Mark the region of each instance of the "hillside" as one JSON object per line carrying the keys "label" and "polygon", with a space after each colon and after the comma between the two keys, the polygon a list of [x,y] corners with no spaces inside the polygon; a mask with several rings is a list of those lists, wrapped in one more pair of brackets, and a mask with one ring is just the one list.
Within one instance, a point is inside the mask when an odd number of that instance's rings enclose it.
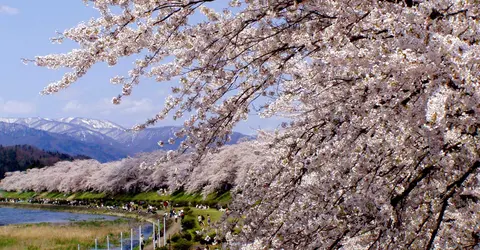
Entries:
{"label": "hillside", "polygon": [[102,162],[106,162],[123,158],[127,156],[127,153],[120,146],[116,146],[108,143],[99,143],[84,141],[65,134],[54,133],[28,127],[22,124],[0,122],[0,141],[3,146],[24,145],[31,145],[43,150],[63,153],[71,155],[84,155]]}
{"label": "hillside", "polygon": [[[168,141],[168,139],[174,137],[174,132],[180,129],[179,127],[170,126],[149,128],[139,131],[132,131],[119,125],[109,121],[86,118],[73,118],[50,119],[46,118],[0,118],[0,141],[5,145],[26,144],[33,145],[46,150],[54,150],[70,154],[83,154],[91,157],[101,162],[117,160],[140,153],[147,152],[152,152],[158,150],[173,150],[178,148],[180,141],[179,139],[173,144],[166,143],[162,149],[158,145],[158,141]],[[234,132],[231,137],[231,141],[227,144],[235,144],[243,138],[251,138],[243,134]],[[26,132],[10,131],[16,126],[21,126],[16,129],[25,128],[36,130],[35,134],[31,131]],[[85,145],[79,148],[74,145]],[[58,144],[67,144],[60,147]],[[52,139],[56,142],[49,143]]]}
{"label": "hillside", "polygon": [[71,161],[77,159],[89,159],[85,156],[70,156],[70,155],[57,152],[50,152],[38,149],[32,146],[26,145],[4,146],[0,145],[0,179],[3,178],[6,172],[23,171],[27,169],[34,168],[39,168],[47,166],[51,166],[60,161]]}

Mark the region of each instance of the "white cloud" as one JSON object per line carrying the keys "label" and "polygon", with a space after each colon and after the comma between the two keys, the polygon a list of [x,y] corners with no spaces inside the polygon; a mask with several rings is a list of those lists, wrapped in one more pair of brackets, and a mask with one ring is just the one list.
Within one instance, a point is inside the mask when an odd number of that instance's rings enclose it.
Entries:
{"label": "white cloud", "polygon": [[111,101],[107,99],[103,99],[101,102],[89,104],[80,103],[80,102],[76,100],[72,100],[66,103],[66,105],[62,108],[62,112],[69,113],[72,115],[94,115],[98,114],[109,115],[113,113],[122,114],[134,114],[141,115],[150,114],[161,107],[156,107],[151,99],[147,98],[143,98],[137,100],[125,98],[119,105],[114,105]]}
{"label": "white cloud", "polygon": [[0,5],[0,14],[15,15],[19,13],[19,10],[16,8],[11,7],[6,5]]}
{"label": "white cloud", "polygon": [[69,101],[62,109],[62,111],[69,113],[71,112],[78,113],[85,113],[87,109],[86,109],[84,105],[80,104],[77,100],[72,100],[74,101]]}
{"label": "white cloud", "polygon": [[125,100],[124,104],[123,102],[124,110],[127,113],[150,113],[154,111],[155,107],[151,99],[145,98],[143,98],[139,100]]}
{"label": "white cloud", "polygon": [[33,103],[19,101],[11,100],[4,102],[0,99],[0,111],[1,113],[14,114],[30,114],[32,113],[36,110],[35,105],[31,104]]}
{"label": "white cloud", "polygon": [[94,103],[83,102],[82,100],[71,100],[65,103],[62,109],[63,116],[74,117],[74,116],[87,117],[111,120],[112,121],[128,127],[134,124],[143,123],[147,118],[151,118],[153,116],[163,107],[160,103],[156,105],[152,99],[148,98],[133,99],[129,97],[122,100],[121,104],[115,105],[110,101],[112,100],[106,98]]}

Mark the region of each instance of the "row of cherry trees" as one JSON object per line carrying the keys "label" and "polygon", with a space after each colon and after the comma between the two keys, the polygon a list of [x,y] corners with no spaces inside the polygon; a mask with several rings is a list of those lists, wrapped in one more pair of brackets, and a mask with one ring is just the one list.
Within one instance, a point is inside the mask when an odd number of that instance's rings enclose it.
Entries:
{"label": "row of cherry trees", "polygon": [[26,171],[9,172],[0,184],[0,188],[10,191],[20,190],[25,191],[55,191],[67,193],[82,191],[88,191],[114,193],[121,192],[136,192],[166,188],[172,191],[183,189],[189,192],[201,192],[208,194],[214,191],[229,189],[237,184],[243,182],[250,166],[261,164],[262,158],[260,150],[255,149],[251,142],[247,142],[240,144],[223,148],[218,154],[208,155],[203,164],[191,168],[189,155],[177,158],[170,162],[161,162],[157,160],[165,154],[161,151],[142,154],[136,157],[102,164],[94,160],[82,160],[57,162],[54,166],[30,169]]}
{"label": "row of cherry trees", "polygon": [[[142,129],[168,117],[185,120],[183,129],[175,135],[186,139],[177,153],[193,151],[192,169],[213,150],[227,142],[235,124],[255,113],[265,117],[284,116],[291,120],[278,131],[261,135],[267,161],[262,164],[248,166],[251,173],[237,186],[239,190],[232,205],[231,220],[226,221],[225,231],[234,231],[236,220],[243,230],[232,240],[243,244],[231,245],[254,249],[462,249],[470,249],[480,243],[480,179],[479,175],[480,159],[480,6],[477,1],[465,0],[230,0],[200,0],[88,0],[99,12],[99,17],[64,31],[54,41],[72,40],[79,47],[68,53],[39,56],[33,60],[37,66],[70,69],[61,79],[47,86],[42,93],[52,94],[68,87],[87,73],[94,65],[104,63],[114,67],[118,60],[135,58],[135,64],[126,74],[112,77],[111,82],[122,86],[121,94],[113,98],[113,103],[121,104],[145,78],[174,84],[162,110],[135,129]],[[121,168],[126,181],[138,173],[134,170]],[[178,154],[170,153],[166,159],[175,159]]]}

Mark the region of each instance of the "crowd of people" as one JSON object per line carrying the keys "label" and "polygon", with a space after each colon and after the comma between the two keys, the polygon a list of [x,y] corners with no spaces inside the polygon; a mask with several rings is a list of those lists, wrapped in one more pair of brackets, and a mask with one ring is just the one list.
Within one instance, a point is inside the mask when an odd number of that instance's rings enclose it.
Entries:
{"label": "crowd of people", "polygon": [[132,201],[121,205],[112,204],[106,205],[106,202],[103,200],[70,200],[60,199],[38,198],[26,199],[0,198],[0,202],[7,203],[25,203],[34,204],[51,205],[74,206],[82,206],[88,208],[114,210],[121,210],[130,212],[147,213],[155,214],[158,210],[158,208],[150,204],[141,201],[136,203]]}
{"label": "crowd of people", "polygon": [[[185,215],[184,211],[175,209],[172,202],[166,201],[162,203],[163,207],[159,208],[157,207],[142,201],[136,202],[131,201],[123,204],[123,205],[112,204],[106,205],[106,201],[101,199],[87,200],[72,200],[60,199],[38,198],[25,199],[11,198],[4,198],[0,197],[0,203],[22,203],[39,204],[71,206],[81,206],[89,208],[93,208],[113,210],[121,210],[129,212],[148,213],[152,214],[156,214],[159,209],[163,209],[165,211],[169,211],[169,217],[175,219],[176,223],[178,218],[183,219]],[[210,206],[206,205],[198,204],[194,207],[204,210],[210,209]],[[228,213],[228,208],[224,208],[220,206],[218,209],[219,211]],[[210,222],[210,218],[207,218],[208,223]]]}

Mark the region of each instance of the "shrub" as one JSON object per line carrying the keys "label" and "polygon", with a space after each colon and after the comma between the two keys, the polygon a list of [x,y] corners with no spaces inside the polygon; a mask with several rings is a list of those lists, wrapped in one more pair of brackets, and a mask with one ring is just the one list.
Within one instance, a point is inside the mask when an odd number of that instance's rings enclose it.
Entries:
{"label": "shrub", "polygon": [[171,242],[176,242],[180,240],[181,239],[181,235],[179,234],[175,234],[171,237],[170,241],[171,239]]}
{"label": "shrub", "polygon": [[173,249],[176,250],[189,250],[190,248],[193,244],[193,242],[191,242],[185,239],[182,238],[177,242],[173,244],[172,245]]}
{"label": "shrub", "polygon": [[203,240],[203,239],[202,235],[196,234],[194,236],[194,240],[195,242],[199,242]]}
{"label": "shrub", "polygon": [[194,219],[190,217],[186,217],[182,220],[181,224],[183,229],[186,230],[191,229],[195,227],[195,219]]}
{"label": "shrub", "polygon": [[191,215],[193,212],[190,207],[185,207],[184,210],[184,214],[187,215]]}
{"label": "shrub", "polygon": [[182,236],[183,238],[189,241],[193,240],[192,239],[192,235],[188,232],[185,232]]}
{"label": "shrub", "polygon": [[181,201],[176,200],[172,202],[174,203],[173,204],[177,207],[184,207],[189,205],[189,202],[187,201],[179,200]]}

